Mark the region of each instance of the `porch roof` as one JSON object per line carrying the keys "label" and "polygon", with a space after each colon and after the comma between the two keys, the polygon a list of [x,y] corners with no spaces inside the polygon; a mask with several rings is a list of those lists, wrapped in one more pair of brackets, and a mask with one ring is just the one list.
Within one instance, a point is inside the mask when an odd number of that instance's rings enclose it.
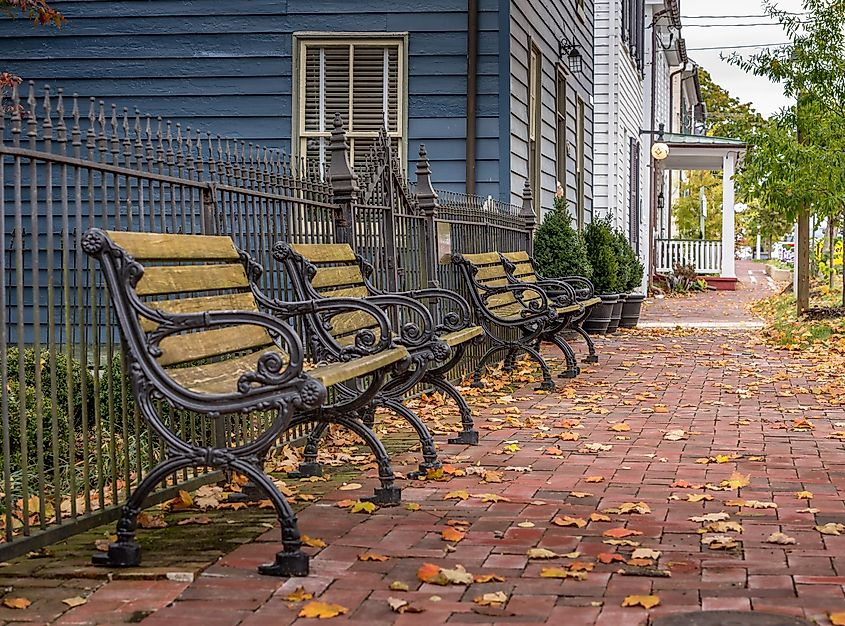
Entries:
{"label": "porch roof", "polygon": [[677,170],[722,170],[725,156],[730,153],[743,153],[747,147],[743,141],[731,138],[673,133],[664,133],[663,140],[669,147],[669,155],[661,164],[664,169]]}

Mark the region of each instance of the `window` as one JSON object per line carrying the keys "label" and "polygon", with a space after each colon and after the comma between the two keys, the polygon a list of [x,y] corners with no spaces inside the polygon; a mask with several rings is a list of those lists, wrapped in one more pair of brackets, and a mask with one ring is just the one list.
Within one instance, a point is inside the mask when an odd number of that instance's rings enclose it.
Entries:
{"label": "window", "polygon": [[629,197],[628,201],[629,207],[629,240],[632,246],[639,255],[640,249],[640,197],[640,142],[632,136],[629,140]]}
{"label": "window", "polygon": [[645,0],[622,0],[622,11],[621,20],[622,30],[621,34],[622,40],[628,44],[630,55],[636,67],[642,72],[645,66],[645,53],[644,49],[645,37]]}
{"label": "window", "polygon": [[538,213],[542,203],[540,196],[540,152],[541,130],[540,124],[541,112],[541,54],[537,46],[532,43],[530,48],[528,96],[528,175],[535,207]]}
{"label": "window", "polygon": [[328,149],[335,114],[340,113],[347,131],[353,162],[360,165],[381,129],[385,128],[392,139],[399,155],[403,156],[402,144],[404,111],[404,39],[392,37],[375,38],[369,36],[359,39],[300,39],[299,55],[298,116],[295,137],[297,153],[319,163],[324,174],[328,163]]}
{"label": "window", "polygon": [[556,96],[556,172],[557,182],[565,187],[567,180],[567,125],[566,76],[564,71],[559,67],[557,71]]}
{"label": "window", "polygon": [[585,104],[579,95],[576,100],[576,222],[579,230],[583,227],[584,223],[585,205]]}

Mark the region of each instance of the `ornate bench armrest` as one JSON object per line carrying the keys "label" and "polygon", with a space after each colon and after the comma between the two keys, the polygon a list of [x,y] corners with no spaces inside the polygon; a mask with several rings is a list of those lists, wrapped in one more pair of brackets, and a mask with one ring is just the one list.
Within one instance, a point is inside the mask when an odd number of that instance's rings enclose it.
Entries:
{"label": "ornate bench armrest", "polygon": [[544,290],[551,299],[557,304],[576,304],[578,300],[576,291],[568,282],[555,279],[542,279],[534,283]]}
{"label": "ornate bench armrest", "polygon": [[[374,354],[393,347],[391,323],[385,314],[378,306],[364,299],[348,298],[320,298],[312,300],[289,302],[268,298],[254,289],[256,299],[276,316],[287,319],[309,315],[318,320],[318,326],[313,330],[319,334],[320,346],[326,349],[335,359],[346,360],[359,356]],[[363,328],[357,331],[353,345],[341,345],[332,334],[331,316],[325,316],[326,313],[338,314],[353,311],[361,311],[373,318],[378,334],[371,328]]]}
{"label": "ornate bench armrest", "polygon": [[385,293],[365,297],[366,302],[399,312],[403,310],[417,317],[419,321],[400,320],[397,335],[394,339],[394,343],[410,348],[423,348],[429,346],[437,340],[435,333],[435,325],[430,311],[421,303],[410,297],[400,294]]}
{"label": "ornate bench armrest", "polygon": [[438,332],[451,332],[461,330],[467,327],[472,323],[471,312],[468,304],[464,298],[457,293],[443,289],[430,288],[400,293],[405,296],[420,301],[430,301],[437,312],[434,316],[436,325],[434,329]]}
{"label": "ornate bench armrest", "polygon": [[[556,318],[555,311],[549,305],[549,299],[543,290],[533,285],[520,283],[522,284],[512,284],[491,288],[485,288],[481,296],[481,300],[485,307],[485,315],[501,326],[521,326],[531,322],[545,322]],[[497,315],[486,306],[491,296],[499,295],[508,292],[517,293],[516,302],[522,306],[521,318],[516,320],[503,318]],[[539,299],[527,303],[519,296],[527,291],[533,291],[539,295]]]}
{"label": "ornate bench armrest", "polygon": [[581,276],[566,276],[564,277],[558,277],[551,279],[544,278],[541,280],[551,280],[568,284],[573,289],[580,298],[584,299],[592,297],[595,293],[594,286],[590,280]]}

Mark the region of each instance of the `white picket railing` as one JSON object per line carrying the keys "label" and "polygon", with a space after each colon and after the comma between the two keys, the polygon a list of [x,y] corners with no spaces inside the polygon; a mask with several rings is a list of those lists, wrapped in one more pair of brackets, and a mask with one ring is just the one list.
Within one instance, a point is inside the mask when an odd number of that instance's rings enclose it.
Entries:
{"label": "white picket railing", "polygon": [[683,240],[657,239],[656,244],[656,262],[655,269],[657,273],[668,273],[672,271],[674,263],[691,264],[695,267],[697,274],[721,274],[722,242],[719,240]]}

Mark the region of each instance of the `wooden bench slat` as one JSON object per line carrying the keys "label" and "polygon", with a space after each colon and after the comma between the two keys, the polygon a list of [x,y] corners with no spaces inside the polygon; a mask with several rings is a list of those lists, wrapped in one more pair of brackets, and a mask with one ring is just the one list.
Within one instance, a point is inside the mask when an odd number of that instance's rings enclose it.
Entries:
{"label": "wooden bench slat", "polygon": [[[254,371],[260,357],[268,352],[275,352],[281,354],[287,364],[287,356],[277,350],[263,350],[228,360],[191,367],[171,368],[167,370],[169,376],[178,384],[197,393],[222,394],[238,393],[237,384],[239,379],[243,374]],[[409,355],[405,347],[397,347],[350,361],[311,368],[305,368],[307,372],[326,386],[330,386],[372,373],[399,361]]]}
{"label": "wooden bench slat", "polygon": [[509,260],[516,263],[521,262],[529,262],[529,254],[525,251],[515,251],[511,252],[502,253],[503,256]]}
{"label": "wooden bench slat", "polygon": [[501,264],[501,260],[498,252],[494,251],[489,252],[470,254],[461,254],[465,259],[474,265],[479,266],[494,264]]}
{"label": "wooden bench slat", "polygon": [[364,284],[359,286],[338,288],[327,288],[318,290],[319,294],[324,297],[341,298],[361,298],[366,297],[370,294]]}
{"label": "wooden bench slat", "polygon": [[[200,296],[188,298],[151,301],[146,302],[147,306],[169,313],[196,313],[210,311],[252,311],[257,310],[255,299],[251,292],[241,292],[209,296]],[[157,323],[146,318],[141,318],[141,324],[145,332],[149,332],[157,327]]]}
{"label": "wooden bench slat", "polygon": [[[346,313],[341,313],[329,318],[332,328],[331,335],[337,337],[355,333],[363,329],[378,329],[378,325],[375,319],[370,315],[364,311],[351,311]],[[376,332],[377,336],[380,333]]]}
{"label": "wooden bench slat", "polygon": [[352,249],[348,244],[291,244],[291,248],[296,252],[311,262],[316,264],[330,262],[356,262],[355,254]]}
{"label": "wooden bench slat", "polygon": [[479,282],[486,283],[489,279],[493,279],[507,276],[504,265],[500,262],[496,265],[485,266],[480,268],[474,278]]}
{"label": "wooden bench slat", "polygon": [[312,286],[319,291],[326,288],[345,286],[347,285],[351,286],[362,285],[364,281],[360,269],[357,265],[347,265],[349,266],[327,267],[319,269],[314,277],[311,281]]}
{"label": "wooden bench slat", "polygon": [[158,360],[162,366],[198,361],[209,358],[247,350],[252,350],[262,347],[275,345],[271,337],[265,328],[255,325],[244,324],[190,333],[183,333],[166,337],[159,343],[163,353]]}
{"label": "wooden bench slat", "polygon": [[249,283],[242,265],[233,263],[213,265],[156,266],[146,266],[142,279],[138,283],[136,290],[139,295],[160,295],[242,288],[247,288]]}
{"label": "wooden bench slat", "polygon": [[231,238],[224,236],[169,234],[117,231],[107,231],[108,237],[138,261],[151,260],[171,261],[176,260],[238,260],[239,256]]}

